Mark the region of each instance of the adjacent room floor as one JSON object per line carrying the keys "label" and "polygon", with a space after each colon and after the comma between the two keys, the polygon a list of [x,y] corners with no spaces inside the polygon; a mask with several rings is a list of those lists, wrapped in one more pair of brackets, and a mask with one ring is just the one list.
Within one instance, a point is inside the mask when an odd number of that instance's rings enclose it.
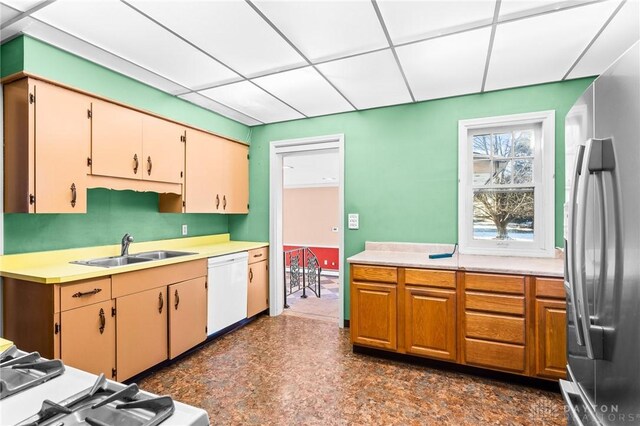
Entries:
{"label": "adjacent room floor", "polygon": [[353,353],[349,340],[349,329],[340,330],[335,324],[307,318],[282,315],[274,318],[264,316],[139,382],[142,388],[150,392],[170,395],[177,400],[206,409],[212,425],[379,425],[383,424],[414,425],[442,424],[461,425],[557,425],[566,424],[561,394],[518,384],[513,380],[500,381],[461,373],[455,371],[399,362]]}
{"label": "adjacent room floor", "polygon": [[307,291],[308,297],[303,299],[301,290],[287,297],[287,304],[290,306],[282,312],[287,315],[310,318],[329,322],[337,324],[339,317],[339,285],[337,276],[332,276],[322,275],[320,281],[321,288],[320,295],[322,297],[317,297],[314,293]]}

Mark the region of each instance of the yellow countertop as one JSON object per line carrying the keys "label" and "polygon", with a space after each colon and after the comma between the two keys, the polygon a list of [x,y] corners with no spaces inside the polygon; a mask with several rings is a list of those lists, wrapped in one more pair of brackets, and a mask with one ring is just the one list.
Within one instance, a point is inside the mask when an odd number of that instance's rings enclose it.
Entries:
{"label": "yellow countertop", "polygon": [[131,243],[129,250],[130,254],[156,250],[173,250],[191,252],[195,254],[168,259],[145,262],[109,268],[69,263],[73,261],[92,259],[111,256],[116,256],[120,254],[120,244],[114,245],[39,252],[0,256],[0,276],[47,284],[55,284],[100,277],[200,259],[234,253],[267,246],[269,243],[261,242],[231,241],[229,234],[219,234],[206,236]]}

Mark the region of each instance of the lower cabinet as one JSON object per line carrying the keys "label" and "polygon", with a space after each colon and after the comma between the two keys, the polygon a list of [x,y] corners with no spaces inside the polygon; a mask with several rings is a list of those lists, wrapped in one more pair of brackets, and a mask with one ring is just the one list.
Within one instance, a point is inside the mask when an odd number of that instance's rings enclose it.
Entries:
{"label": "lower cabinet", "polygon": [[167,299],[167,287],[164,286],[122,297],[116,298],[117,326],[116,338],[117,356],[117,381],[123,381],[167,359],[168,355],[167,344],[168,321],[167,312],[168,308]]}
{"label": "lower cabinet", "polygon": [[115,337],[116,327],[113,311],[115,304],[112,299],[102,302],[66,311],[61,313],[61,323],[65,329],[61,336],[61,358],[65,364],[98,375],[102,373],[109,378],[115,378],[114,373],[116,365]]}
{"label": "lower cabinet", "polygon": [[566,309],[565,301],[536,299],[535,305],[536,325],[536,373],[540,376],[552,378],[565,378],[567,361],[566,356]]}
{"label": "lower cabinet", "polygon": [[205,340],[207,336],[206,326],[207,322],[207,280],[205,276],[168,286],[168,293],[169,304],[168,308],[169,322],[169,358],[172,359]]}
{"label": "lower cabinet", "polygon": [[395,284],[352,282],[351,287],[351,334],[353,343],[380,348],[397,350],[397,290]]}
{"label": "lower cabinet", "polygon": [[247,318],[251,317],[269,308],[268,300],[269,296],[268,261],[264,260],[255,263],[249,264],[248,279]]}

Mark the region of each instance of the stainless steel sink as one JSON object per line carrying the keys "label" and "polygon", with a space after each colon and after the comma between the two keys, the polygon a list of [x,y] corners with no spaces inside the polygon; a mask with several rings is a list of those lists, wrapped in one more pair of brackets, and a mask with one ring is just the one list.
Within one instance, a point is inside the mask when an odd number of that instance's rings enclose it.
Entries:
{"label": "stainless steel sink", "polygon": [[196,254],[192,252],[170,251],[162,250],[152,251],[139,253],[131,255],[140,258],[159,260]]}
{"label": "stainless steel sink", "polygon": [[121,266],[143,262],[152,261],[153,259],[149,258],[137,257],[129,255],[130,256],[118,256],[85,260],[74,261],[70,263],[80,264],[89,266],[106,267],[112,267]]}

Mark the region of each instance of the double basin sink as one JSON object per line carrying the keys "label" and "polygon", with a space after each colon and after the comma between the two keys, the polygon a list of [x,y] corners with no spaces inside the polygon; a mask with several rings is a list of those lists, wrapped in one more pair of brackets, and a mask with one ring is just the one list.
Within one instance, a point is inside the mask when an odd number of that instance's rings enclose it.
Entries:
{"label": "double basin sink", "polygon": [[81,260],[70,262],[70,263],[107,268],[127,265],[160,260],[196,254],[192,252],[158,250],[129,255],[117,256],[85,260]]}

